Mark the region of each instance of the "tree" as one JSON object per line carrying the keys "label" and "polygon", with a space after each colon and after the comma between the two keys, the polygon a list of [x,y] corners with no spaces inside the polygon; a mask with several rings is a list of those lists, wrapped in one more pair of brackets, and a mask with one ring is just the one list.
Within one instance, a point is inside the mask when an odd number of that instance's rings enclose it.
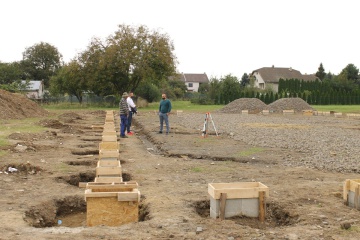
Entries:
{"label": "tree", "polygon": [[248,74],[246,73],[244,73],[241,79],[241,83],[240,81],[241,86],[247,86],[245,85],[249,84],[250,80],[250,78]]}
{"label": "tree", "polygon": [[318,69],[318,70],[315,75],[322,81],[325,77],[326,75],[325,71],[321,62],[320,65]]}
{"label": "tree", "polygon": [[215,77],[211,77],[209,85],[210,85],[208,95],[209,93],[209,98],[215,102],[215,104],[221,104],[221,94],[220,90],[222,87],[222,82],[218,79]]}
{"label": "tree", "polygon": [[61,68],[58,74],[51,78],[50,92],[54,95],[61,94],[67,94],[71,96],[75,96],[78,100],[81,105],[83,98],[83,94],[87,89],[84,72],[78,62],[73,60],[68,64]]}
{"label": "tree", "polygon": [[1,63],[0,61],[0,84],[10,84],[14,82],[14,81],[21,80],[23,77],[23,72],[22,70],[19,62],[7,63]]}
{"label": "tree", "polygon": [[348,64],[341,72],[338,76],[344,80],[348,80],[352,82],[356,82],[358,79],[359,73],[359,69],[353,64]]}
{"label": "tree", "polygon": [[233,76],[230,74],[222,78],[222,94],[224,98],[225,104],[226,104],[234,100],[239,98],[240,94],[240,85],[238,80],[237,77]]}
{"label": "tree", "polygon": [[86,51],[80,54],[78,60],[84,67],[88,75],[89,86],[92,91],[100,95],[115,93],[121,93],[131,89],[135,91],[140,84],[146,81],[154,84],[159,88],[162,82],[167,81],[168,77],[173,76],[176,71],[176,58],[173,53],[174,47],[168,36],[155,31],[148,30],[145,26],[141,26],[134,28],[127,25],[119,25],[117,31],[103,42],[98,39],[93,39]]}
{"label": "tree", "polygon": [[62,56],[57,49],[57,48],[47,43],[42,42],[26,49],[23,53],[23,59],[21,63],[24,70],[26,74],[26,78],[29,79],[39,80],[43,80],[45,87],[49,87],[49,79],[56,74],[57,71],[61,68],[62,64]]}

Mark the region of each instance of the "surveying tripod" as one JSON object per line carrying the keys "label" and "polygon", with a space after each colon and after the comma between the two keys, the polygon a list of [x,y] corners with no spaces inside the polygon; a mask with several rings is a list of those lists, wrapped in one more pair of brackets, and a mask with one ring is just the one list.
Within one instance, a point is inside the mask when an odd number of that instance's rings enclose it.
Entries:
{"label": "surveying tripod", "polygon": [[212,124],[216,134],[217,137],[218,135],[214,122],[210,113],[211,112],[207,112],[205,115],[204,125],[203,128],[202,133],[202,137],[207,137],[208,132],[208,128],[209,120],[210,120]]}

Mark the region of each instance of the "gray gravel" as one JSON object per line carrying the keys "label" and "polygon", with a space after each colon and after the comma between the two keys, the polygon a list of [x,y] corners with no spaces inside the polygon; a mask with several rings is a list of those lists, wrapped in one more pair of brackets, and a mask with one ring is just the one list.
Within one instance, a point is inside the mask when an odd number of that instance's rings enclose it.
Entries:
{"label": "gray gravel", "polygon": [[[219,133],[233,138],[254,146],[263,147],[291,149],[303,154],[301,158],[289,156],[282,160],[284,165],[289,166],[303,166],[331,171],[360,173],[360,120],[345,118],[336,118],[332,116],[306,116],[299,114],[286,116],[277,114],[264,115],[256,114],[243,115],[237,114],[211,113],[212,117]],[[203,124],[204,114],[191,114],[185,113],[173,119],[183,126],[200,130]],[[209,130],[213,130],[210,123]]]}

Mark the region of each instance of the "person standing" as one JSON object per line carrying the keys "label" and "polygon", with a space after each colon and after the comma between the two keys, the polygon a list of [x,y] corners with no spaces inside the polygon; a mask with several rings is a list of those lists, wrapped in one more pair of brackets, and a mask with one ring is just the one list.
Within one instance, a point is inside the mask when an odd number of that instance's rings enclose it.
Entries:
{"label": "person standing", "polygon": [[165,120],[166,128],[166,134],[170,133],[169,132],[169,121],[168,117],[170,113],[172,108],[170,100],[168,99],[165,93],[163,93],[162,96],[162,100],[160,101],[159,110],[160,125],[160,129],[159,133],[162,134],[163,130],[163,123]]}
{"label": "person standing", "polygon": [[124,92],[120,101],[119,106],[120,112],[119,110],[120,120],[120,138],[128,138],[125,134],[126,127],[127,125],[127,121],[129,114],[129,108],[127,103],[128,93],[126,92]]}
{"label": "person standing", "polygon": [[133,93],[131,90],[127,99],[127,101],[129,113],[127,121],[127,135],[133,135],[133,132],[130,131],[130,129],[132,121],[132,117],[134,112],[136,108],[136,106],[132,98],[133,94]]}

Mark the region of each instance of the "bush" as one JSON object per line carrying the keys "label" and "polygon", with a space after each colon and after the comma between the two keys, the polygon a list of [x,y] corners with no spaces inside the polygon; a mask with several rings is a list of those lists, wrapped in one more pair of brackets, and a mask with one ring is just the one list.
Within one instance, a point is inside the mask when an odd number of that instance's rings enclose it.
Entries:
{"label": "bush", "polygon": [[145,99],[150,103],[152,102],[160,99],[161,93],[157,86],[154,85],[150,83],[145,82],[138,87],[135,92],[136,95]]}

